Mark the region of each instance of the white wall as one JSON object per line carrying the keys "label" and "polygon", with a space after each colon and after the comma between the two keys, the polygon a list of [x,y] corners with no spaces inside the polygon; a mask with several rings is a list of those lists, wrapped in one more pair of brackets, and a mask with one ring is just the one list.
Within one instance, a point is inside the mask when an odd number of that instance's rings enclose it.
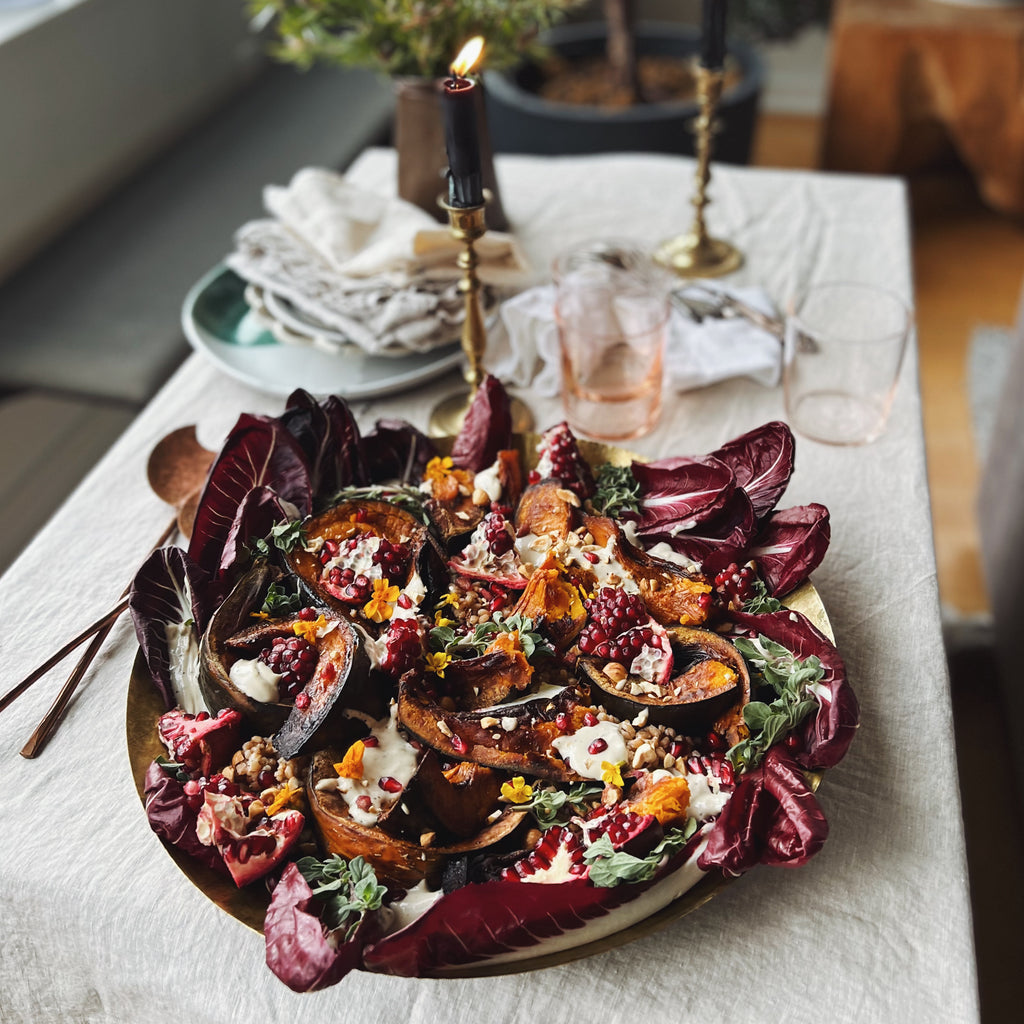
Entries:
{"label": "white wall", "polygon": [[0,281],[24,260],[253,73],[262,60],[262,43],[248,31],[241,0],[80,0],[71,4],[52,4],[52,15],[0,41]]}

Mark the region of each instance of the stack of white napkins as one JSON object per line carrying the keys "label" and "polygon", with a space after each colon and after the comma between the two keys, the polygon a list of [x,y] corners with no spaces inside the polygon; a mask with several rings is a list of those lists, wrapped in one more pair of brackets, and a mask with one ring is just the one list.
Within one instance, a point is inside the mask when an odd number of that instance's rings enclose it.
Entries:
{"label": "stack of white napkins", "polygon": [[[707,386],[733,377],[748,377],[766,386],[775,386],[780,379],[782,347],[779,338],[741,317],[703,319],[698,323],[681,308],[672,307],[665,353],[666,386],[683,391]],[[554,314],[555,290],[553,285],[530,288],[502,304],[500,327],[489,334],[487,365],[490,371],[507,383],[532,387],[539,395],[557,395],[561,385],[561,360]],[[707,292],[721,291],[768,316],[775,316],[774,304],[759,288],[728,288],[702,282],[700,288]]]}
{"label": "stack of white napkins", "polygon": [[[413,204],[357,188],[337,173],[317,168],[299,170],[287,187],[269,186],[264,190],[264,205],[272,217],[247,223],[237,233],[228,265],[254,288],[262,316],[283,304],[289,311],[288,326],[268,324],[282,340],[303,340],[305,326],[312,340],[346,339],[372,354],[397,355],[427,351],[458,337],[465,303],[455,284],[460,273],[455,262],[461,247],[446,229]],[[488,232],[475,247],[480,260],[477,273],[483,283],[495,290],[510,289],[525,280],[529,267],[513,237],[499,232]]]}

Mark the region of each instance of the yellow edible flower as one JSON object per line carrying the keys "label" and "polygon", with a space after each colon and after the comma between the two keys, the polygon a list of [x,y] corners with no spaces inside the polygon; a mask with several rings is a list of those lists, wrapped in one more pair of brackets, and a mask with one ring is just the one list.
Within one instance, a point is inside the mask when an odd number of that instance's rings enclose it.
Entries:
{"label": "yellow edible flower", "polygon": [[425,655],[425,663],[428,671],[443,679],[445,670],[452,660],[449,654],[442,652],[432,652]]}
{"label": "yellow edible flower", "polygon": [[516,776],[509,782],[503,783],[501,787],[501,795],[503,799],[514,804],[521,804],[529,802],[533,797],[533,790],[531,786],[525,783],[524,777],[520,776]]}
{"label": "yellow edible flower", "polygon": [[451,474],[453,467],[453,462],[451,456],[439,457],[440,456],[430,459],[425,468],[424,479],[433,483],[442,481]]}
{"label": "yellow edible flower", "polygon": [[434,621],[436,627],[445,627],[454,625],[454,620],[446,618],[441,611],[436,611]]}
{"label": "yellow edible flower", "polygon": [[298,800],[300,792],[298,788],[293,789],[286,784],[277,790],[274,798],[271,804],[267,807],[265,812],[268,816],[272,816],[279,812],[290,804]]}
{"label": "yellow edible flower", "polygon": [[316,620],[312,621],[298,620],[292,625],[293,633],[297,636],[305,638],[309,643],[314,644],[317,638],[319,630],[325,628],[327,624],[324,615],[320,614]]}
{"label": "yellow edible flower", "polygon": [[622,763],[615,763],[607,761],[602,761],[601,766],[601,779],[607,785],[622,788],[624,784],[621,772]]}
{"label": "yellow edible flower", "polygon": [[344,756],[342,761],[334,764],[334,768],[339,778],[361,779],[363,775],[363,757],[365,746],[362,740],[357,740],[348,750]]}
{"label": "yellow edible flower", "polygon": [[370,599],[363,607],[363,614],[371,621],[381,623],[391,618],[393,611],[393,606],[400,594],[400,587],[396,585],[390,585],[387,578],[374,580],[373,585],[373,593]]}
{"label": "yellow edible flower", "polygon": [[455,593],[449,591],[439,599],[435,607],[439,610],[447,606],[452,606],[458,604],[458,599]]}
{"label": "yellow edible flower", "polygon": [[265,620],[269,619],[270,617],[269,613],[261,611],[251,612],[249,617]]}

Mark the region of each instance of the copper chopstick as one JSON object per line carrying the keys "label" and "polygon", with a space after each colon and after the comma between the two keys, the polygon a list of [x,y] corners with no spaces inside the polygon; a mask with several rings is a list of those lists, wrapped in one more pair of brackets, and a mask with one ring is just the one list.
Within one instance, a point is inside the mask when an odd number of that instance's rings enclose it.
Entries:
{"label": "copper chopstick", "polygon": [[[126,587],[115,606],[80,633],[0,698],[0,712],[73,651],[91,637],[96,637],[77,666],[72,678],[82,669],[76,680],[76,686],[117,619],[128,607],[128,593],[130,588]],[[158,549],[174,536],[178,524],[174,519],[164,530],[152,550]],[[41,728],[58,704],[56,700],[47,715],[37,728]]]}

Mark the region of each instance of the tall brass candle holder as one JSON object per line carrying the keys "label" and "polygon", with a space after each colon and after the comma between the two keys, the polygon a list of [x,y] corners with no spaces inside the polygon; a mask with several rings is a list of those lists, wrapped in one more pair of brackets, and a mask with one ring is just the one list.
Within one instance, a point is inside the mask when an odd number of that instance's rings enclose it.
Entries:
{"label": "tall brass candle holder", "polygon": [[722,69],[710,69],[698,64],[697,71],[697,95],[700,111],[695,123],[697,158],[696,191],[692,201],[695,211],[694,222],[689,232],[670,239],[661,244],[654,255],[656,261],[683,277],[715,277],[727,274],[739,268],[743,262],[743,254],[727,241],[709,237],[704,220],[704,210],[708,203],[707,188],[710,178],[710,163],[713,135],[715,131],[714,115],[723,87],[724,73]]}
{"label": "tall brass candle holder", "polygon": [[[491,194],[485,190],[485,201],[480,206],[451,206],[443,195],[437,202],[447,213],[452,236],[464,245],[455,262],[462,272],[458,287],[465,300],[465,313],[461,336],[461,344],[467,360],[464,376],[470,386],[468,392],[451,395],[441,401],[430,414],[428,433],[434,437],[457,434],[484,375],[482,361],[486,346],[486,330],[480,304],[480,282],[475,269],[480,261],[473,245],[486,233],[485,208]],[[526,405],[517,398],[511,399],[513,427],[515,431],[529,431],[533,425],[533,417]]]}

